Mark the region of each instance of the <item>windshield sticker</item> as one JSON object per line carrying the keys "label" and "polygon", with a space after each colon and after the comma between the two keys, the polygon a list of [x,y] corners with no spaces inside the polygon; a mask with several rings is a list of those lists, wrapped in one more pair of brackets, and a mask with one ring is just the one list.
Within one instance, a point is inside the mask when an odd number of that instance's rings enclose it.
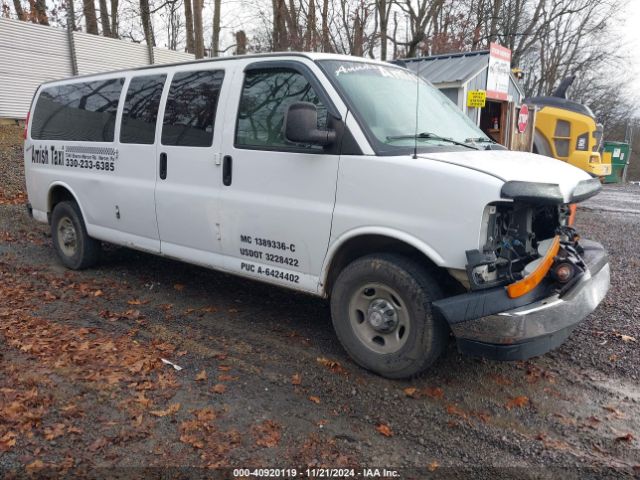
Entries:
{"label": "windshield sticker", "polygon": [[348,64],[343,64],[336,68],[335,73],[336,77],[347,74],[366,72],[383,77],[402,79],[414,81],[417,79],[414,74],[406,70],[392,67],[388,67],[381,65],[369,64],[365,63],[356,65],[352,63]]}

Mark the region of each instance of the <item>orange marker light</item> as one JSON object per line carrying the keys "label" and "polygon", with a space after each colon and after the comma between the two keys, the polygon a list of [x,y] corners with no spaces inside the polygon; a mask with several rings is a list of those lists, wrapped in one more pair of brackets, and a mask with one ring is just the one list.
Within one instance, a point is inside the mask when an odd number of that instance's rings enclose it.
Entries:
{"label": "orange marker light", "polygon": [[567,222],[568,226],[573,226],[575,221],[577,206],[576,204],[570,204],[569,207],[569,211],[570,213]]}
{"label": "orange marker light", "polygon": [[519,298],[535,288],[543,279],[546,276],[553,264],[555,256],[558,254],[560,247],[560,236],[556,235],[553,240],[551,245],[540,263],[535,270],[524,278],[506,287],[509,298]]}

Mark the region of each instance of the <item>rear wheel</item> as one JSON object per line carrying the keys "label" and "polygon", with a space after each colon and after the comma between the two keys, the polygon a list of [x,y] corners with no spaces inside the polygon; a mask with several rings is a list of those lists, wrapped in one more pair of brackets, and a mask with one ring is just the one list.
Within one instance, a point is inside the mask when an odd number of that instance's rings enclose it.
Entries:
{"label": "rear wheel", "polygon": [[70,269],[78,270],[88,268],[97,262],[100,250],[100,242],[88,236],[80,210],[77,204],[71,201],[64,201],[55,205],[51,218],[51,232],[54,246],[63,264]]}
{"label": "rear wheel", "polygon": [[444,352],[448,339],[448,327],[445,321],[432,311],[430,303],[442,296],[441,290],[428,272],[406,257],[393,254],[378,254],[357,259],[345,268],[338,277],[332,290],[331,301],[332,320],[338,337],[345,349],[359,365],[388,378],[403,378],[415,376],[430,366]]}

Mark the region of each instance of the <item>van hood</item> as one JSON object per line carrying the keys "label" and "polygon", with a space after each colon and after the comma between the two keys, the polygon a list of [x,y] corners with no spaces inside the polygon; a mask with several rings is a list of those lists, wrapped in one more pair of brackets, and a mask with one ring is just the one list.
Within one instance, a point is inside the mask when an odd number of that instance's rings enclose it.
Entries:
{"label": "van hood", "polygon": [[[552,158],[532,153],[503,150],[492,150],[472,151],[465,151],[429,153],[418,154],[418,157],[427,160],[444,162],[475,170],[495,177],[505,182],[502,192],[504,198],[515,198],[504,190],[514,191],[513,187],[527,184],[530,188],[534,184],[545,186],[544,191],[534,192],[537,198],[554,194],[565,203],[572,201],[580,201],[585,198],[575,198],[583,195],[588,190],[586,198],[596,194],[600,188],[598,180],[593,178],[585,172],[565,162]],[[528,188],[528,193],[532,194],[532,189]]]}

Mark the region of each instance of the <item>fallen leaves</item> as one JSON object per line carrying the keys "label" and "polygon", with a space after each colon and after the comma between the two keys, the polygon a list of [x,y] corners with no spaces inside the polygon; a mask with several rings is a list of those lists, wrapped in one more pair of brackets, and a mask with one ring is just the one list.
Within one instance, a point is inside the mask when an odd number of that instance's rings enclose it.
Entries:
{"label": "fallen leaves", "polygon": [[322,357],[316,357],[316,361],[330,370],[331,372],[344,375],[347,375],[347,371],[342,366],[339,362]]}
{"label": "fallen leaves", "polygon": [[427,467],[430,472],[434,472],[435,470],[439,468],[440,464],[437,461],[433,460]]}
{"label": "fallen leaves", "polygon": [[391,429],[387,424],[383,423],[379,423],[376,427],[376,430],[382,435],[386,437],[392,437],[393,433]]}
{"label": "fallen leaves", "polygon": [[316,396],[310,396],[308,397],[309,401],[310,401],[316,404],[320,404],[321,402],[320,398]]}
{"label": "fallen leaves", "polygon": [[44,438],[49,441],[53,440],[65,434],[66,432],[66,428],[65,424],[59,423],[52,426],[54,427],[49,427],[45,428],[44,434]]}
{"label": "fallen leaves", "polygon": [[16,441],[17,435],[14,431],[7,431],[4,435],[0,437],[0,453],[6,452],[16,445]]}
{"label": "fallen leaves", "polygon": [[291,384],[296,386],[301,384],[301,382],[302,378],[300,374],[297,373],[293,375],[291,379]]}
{"label": "fallen leaves", "polygon": [[211,388],[212,393],[221,394],[225,393],[226,389],[226,387],[224,384],[220,383],[219,383],[215,385]]}
{"label": "fallen leaves", "polygon": [[273,448],[279,444],[281,437],[281,429],[280,425],[271,420],[265,420],[265,421],[253,427],[252,431],[256,439],[256,445],[267,448]]}
{"label": "fallen leaves", "polygon": [[446,410],[449,415],[457,416],[466,419],[468,418],[468,414],[463,410],[456,405],[452,404],[450,404],[446,406]]}
{"label": "fallen leaves", "polygon": [[207,378],[207,373],[204,369],[198,373],[195,378],[196,381],[206,381],[208,377]]}
{"label": "fallen leaves", "polygon": [[522,408],[529,405],[530,404],[529,397],[522,395],[511,398],[507,401],[505,405],[507,409],[518,408]]}
{"label": "fallen leaves", "polygon": [[155,416],[159,417],[163,417],[173,415],[179,411],[181,407],[181,403],[175,403],[170,405],[167,409],[163,410],[159,410],[151,411],[150,413]]}
{"label": "fallen leaves", "polygon": [[408,388],[404,388],[403,391],[407,397],[413,398],[417,398],[418,397],[417,392],[418,394],[418,389],[415,387],[406,387]]}
{"label": "fallen leaves", "polygon": [[429,397],[435,399],[442,399],[444,396],[444,392],[442,388],[438,387],[427,387],[423,389],[419,389],[415,387],[408,387],[403,389],[403,392],[407,397],[415,399],[420,398],[424,396]]}
{"label": "fallen leaves", "polygon": [[615,439],[616,442],[630,442],[634,440],[634,437],[632,433],[627,433],[617,436]]}
{"label": "fallen leaves", "polygon": [[637,340],[635,337],[623,334],[616,333],[615,335],[619,338],[625,343],[630,343],[630,342],[634,343],[638,341]]}

